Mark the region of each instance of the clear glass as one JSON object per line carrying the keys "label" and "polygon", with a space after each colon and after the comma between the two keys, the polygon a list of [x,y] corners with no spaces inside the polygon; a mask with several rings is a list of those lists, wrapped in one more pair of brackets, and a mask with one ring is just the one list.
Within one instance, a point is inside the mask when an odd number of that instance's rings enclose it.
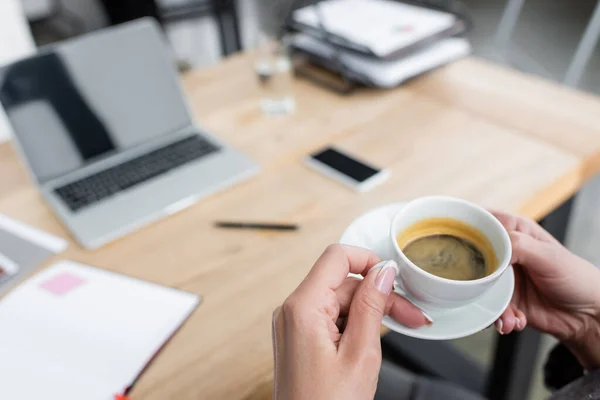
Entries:
{"label": "clear glass", "polygon": [[260,41],[257,51],[257,55],[255,63],[255,71],[261,87],[261,93],[260,106],[264,113],[268,115],[282,115],[291,114],[295,109],[295,100],[292,88],[292,65],[287,46],[288,41],[285,37],[282,41],[277,41],[271,38],[263,37]]}

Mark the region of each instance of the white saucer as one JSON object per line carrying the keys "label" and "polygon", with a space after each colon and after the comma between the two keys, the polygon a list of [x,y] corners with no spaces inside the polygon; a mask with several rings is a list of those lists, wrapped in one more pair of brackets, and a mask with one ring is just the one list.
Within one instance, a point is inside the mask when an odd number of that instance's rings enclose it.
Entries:
{"label": "white saucer", "polygon": [[[432,340],[447,340],[459,338],[471,335],[485,329],[496,321],[507,307],[512,297],[514,286],[514,272],[510,266],[495,285],[482,297],[477,301],[469,305],[456,309],[434,313],[430,313],[435,322],[431,326],[414,329],[406,327],[388,317],[384,317],[383,325],[396,332],[416,338]],[[389,230],[392,219],[406,203],[394,203],[370,211],[354,220],[346,230],[339,243],[359,246],[373,250],[383,259],[392,259],[393,249],[389,242]]]}

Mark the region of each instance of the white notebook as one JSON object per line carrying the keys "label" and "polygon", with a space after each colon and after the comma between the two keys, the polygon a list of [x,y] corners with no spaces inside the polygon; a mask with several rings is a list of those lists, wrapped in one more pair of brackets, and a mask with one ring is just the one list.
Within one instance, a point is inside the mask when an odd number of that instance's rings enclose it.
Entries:
{"label": "white notebook", "polygon": [[294,12],[293,20],[298,23],[316,29],[324,28],[335,37],[345,39],[346,46],[352,43],[358,45],[357,49],[365,48],[378,57],[385,57],[392,53],[449,30],[457,23],[457,17],[453,14],[389,0],[328,0],[315,5],[304,7]]}
{"label": "white notebook", "polygon": [[199,296],[68,261],[64,261],[42,271],[22,284],[0,302],[0,399],[23,400],[112,400],[115,394],[122,394],[130,387],[154,356],[189,316],[199,303]]}

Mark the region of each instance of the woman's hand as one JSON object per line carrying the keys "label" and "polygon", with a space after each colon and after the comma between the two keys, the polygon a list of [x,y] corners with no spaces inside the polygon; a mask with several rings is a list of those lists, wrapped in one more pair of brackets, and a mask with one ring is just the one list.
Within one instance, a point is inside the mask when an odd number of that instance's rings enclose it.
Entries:
{"label": "woman's hand", "polygon": [[496,323],[496,327],[503,335],[515,330],[520,331],[528,324],[540,331],[551,334],[566,344],[588,370],[600,366],[600,271],[590,263],[570,252],[538,224],[526,218],[509,214],[496,212],[494,214],[507,230],[511,239],[513,250],[511,263],[515,266],[516,285],[511,304]]}
{"label": "woman's hand", "polygon": [[[391,294],[397,267],[393,261],[381,262],[374,253],[361,248],[336,244],[329,246],[313,267],[306,278],[273,314],[273,339],[275,359],[275,400],[319,399],[370,400],[374,397],[381,362],[380,327],[383,315],[388,314],[400,322],[411,327],[418,327],[428,323],[421,311],[395,293]],[[348,278],[349,273],[364,275],[364,280]]]}

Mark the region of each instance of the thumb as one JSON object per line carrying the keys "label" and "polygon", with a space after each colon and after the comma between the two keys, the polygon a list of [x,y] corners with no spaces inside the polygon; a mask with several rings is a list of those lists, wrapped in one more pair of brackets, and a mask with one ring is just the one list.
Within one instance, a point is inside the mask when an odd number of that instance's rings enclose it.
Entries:
{"label": "thumb", "polygon": [[342,336],[339,347],[346,348],[350,351],[359,351],[363,349],[375,346],[380,347],[380,328],[387,300],[392,290],[395,277],[398,270],[397,264],[393,261],[390,260],[377,263],[367,274],[357,289],[351,302],[346,328]]}

